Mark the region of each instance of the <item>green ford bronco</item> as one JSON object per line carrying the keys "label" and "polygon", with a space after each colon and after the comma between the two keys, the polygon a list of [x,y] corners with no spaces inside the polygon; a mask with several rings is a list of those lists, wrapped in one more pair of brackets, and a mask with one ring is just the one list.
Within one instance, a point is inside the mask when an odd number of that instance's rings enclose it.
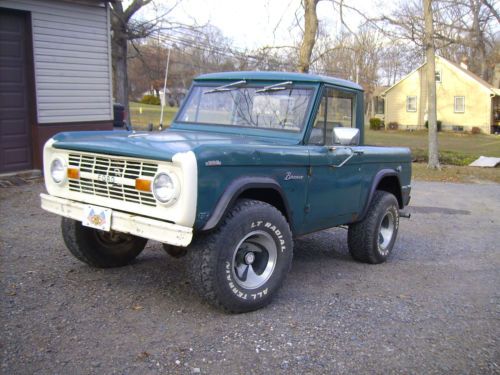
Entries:
{"label": "green ford bronco", "polygon": [[361,262],[382,263],[390,256],[397,236],[400,215],[410,199],[411,159],[410,149],[364,146],[363,91],[359,85],[345,80],[307,74],[268,72],[232,72],[202,75],[195,80],[172,125],[162,132],[109,131],[59,133],[47,142],[44,149],[44,171],[47,194],[40,194],[43,209],[62,216],[62,232],[65,244],[76,258],[94,267],[116,267],[128,264],[142,252],[148,239],[160,241],[168,253],[175,256],[187,255],[191,280],[203,297],[213,304],[229,312],[245,312],[260,308],[269,303],[284,281],[292,262],[294,237],[336,226],[348,225],[348,248],[353,258]]}

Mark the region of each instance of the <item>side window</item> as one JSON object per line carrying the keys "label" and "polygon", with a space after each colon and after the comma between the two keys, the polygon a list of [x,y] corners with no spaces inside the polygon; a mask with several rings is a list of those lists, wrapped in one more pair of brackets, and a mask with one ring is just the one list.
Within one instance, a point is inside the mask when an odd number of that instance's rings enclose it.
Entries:
{"label": "side window", "polygon": [[354,127],[355,122],[356,104],[355,95],[351,93],[331,88],[327,88],[322,96],[320,107],[316,115],[312,131],[307,144],[322,145],[332,145],[333,139],[333,128],[338,127]]}
{"label": "side window", "polygon": [[325,145],[325,114],[327,99],[326,95],[323,95],[321,99],[320,105],[318,110],[313,124],[313,128],[309,137],[308,144],[317,145]]}
{"label": "side window", "polygon": [[457,113],[464,113],[465,111],[465,97],[463,96],[455,96],[454,99],[454,112]]}
{"label": "side window", "polygon": [[407,96],[406,103],[406,111],[409,112],[416,112],[417,110],[417,96]]}
{"label": "side window", "polygon": [[436,83],[441,83],[442,81],[441,71],[440,70],[436,70],[435,75],[435,79]]}

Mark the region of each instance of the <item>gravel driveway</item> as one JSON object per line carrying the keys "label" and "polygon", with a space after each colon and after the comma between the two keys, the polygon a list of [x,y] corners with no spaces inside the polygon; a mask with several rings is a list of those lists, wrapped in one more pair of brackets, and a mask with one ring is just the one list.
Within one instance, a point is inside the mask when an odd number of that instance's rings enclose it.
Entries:
{"label": "gravel driveway", "polygon": [[1,302],[0,372],[4,374],[125,374],[207,373],[214,374],[334,373],[339,374],[368,373],[500,373],[500,184],[473,185],[416,182],[413,189],[411,221],[402,219],[394,255],[386,264],[372,266],[353,262],[347,251],[345,230],[336,228],[296,240],[293,269],[280,293],[271,305],[257,312],[240,315],[226,315],[203,303],[192,290],[187,276],[185,259],[175,260],[164,253],[159,243],[151,243],[133,265],[118,269],[103,270],[93,269],[75,260],[64,247],[59,228],[60,218],[40,210],[38,194],[44,190],[41,184],[0,190],[0,270],[2,291]]}

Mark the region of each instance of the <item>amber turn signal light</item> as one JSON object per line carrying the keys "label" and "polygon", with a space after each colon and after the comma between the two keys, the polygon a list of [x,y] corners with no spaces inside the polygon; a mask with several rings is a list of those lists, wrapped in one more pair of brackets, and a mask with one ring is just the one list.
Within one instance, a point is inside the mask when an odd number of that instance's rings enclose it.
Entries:
{"label": "amber turn signal light", "polygon": [[79,179],[80,177],[79,169],[78,168],[74,168],[71,167],[67,168],[67,174],[68,178],[73,179]]}
{"label": "amber turn signal light", "polygon": [[135,188],[136,190],[150,192],[151,190],[151,180],[143,179],[136,179],[135,182]]}

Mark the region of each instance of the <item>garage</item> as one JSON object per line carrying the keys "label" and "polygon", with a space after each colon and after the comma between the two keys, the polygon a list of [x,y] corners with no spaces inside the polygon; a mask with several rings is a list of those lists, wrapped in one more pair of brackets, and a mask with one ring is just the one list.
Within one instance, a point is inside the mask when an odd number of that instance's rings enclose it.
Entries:
{"label": "garage", "polygon": [[0,9],[0,134],[0,173],[6,173],[21,170],[27,170],[32,168],[32,148],[30,123],[29,119],[30,107],[28,64],[28,46],[27,18],[25,13]]}
{"label": "garage", "polygon": [[0,175],[15,173],[40,173],[42,166],[42,155],[45,142],[58,132],[89,130],[111,130],[113,121],[112,74],[111,67],[110,14],[108,0],[0,0]]}

